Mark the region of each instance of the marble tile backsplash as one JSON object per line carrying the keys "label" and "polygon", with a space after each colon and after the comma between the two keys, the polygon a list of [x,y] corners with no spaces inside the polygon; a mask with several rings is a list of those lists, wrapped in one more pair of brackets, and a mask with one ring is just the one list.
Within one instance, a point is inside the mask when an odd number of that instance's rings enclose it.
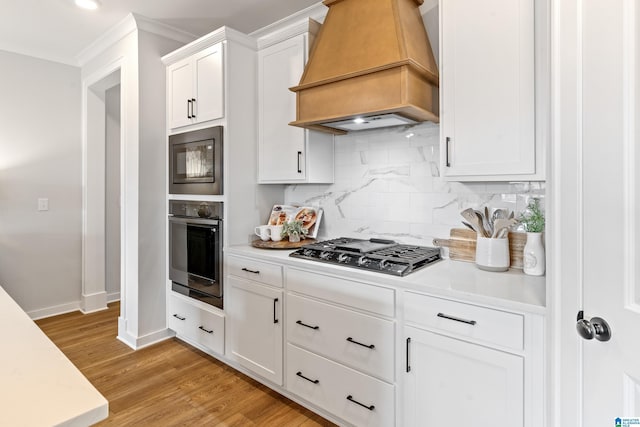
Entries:
{"label": "marble tile backsplash", "polygon": [[373,237],[392,239],[402,243],[431,246],[434,237],[448,237],[450,228],[463,227],[460,212],[467,208],[507,208],[517,213],[523,211],[531,197],[544,197],[545,190],[544,183],[533,182],[511,183],[468,183],[448,182],[440,177],[439,164],[439,124],[424,123],[415,126],[356,132],[337,137],[335,143],[335,183],[330,185],[290,185],[285,188],[285,203],[320,206],[324,211],[319,238],[331,238],[343,236],[369,239]]}

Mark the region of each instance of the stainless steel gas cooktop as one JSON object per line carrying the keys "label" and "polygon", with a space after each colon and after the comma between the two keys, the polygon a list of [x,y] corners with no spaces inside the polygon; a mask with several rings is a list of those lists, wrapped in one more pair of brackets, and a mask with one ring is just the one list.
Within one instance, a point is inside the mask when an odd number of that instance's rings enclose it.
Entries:
{"label": "stainless steel gas cooktop", "polygon": [[340,265],[399,276],[404,276],[423,267],[441,259],[440,252],[438,248],[399,244],[392,240],[374,239],[367,240],[341,237],[341,238],[312,243],[304,246],[290,254],[289,256],[310,260]]}

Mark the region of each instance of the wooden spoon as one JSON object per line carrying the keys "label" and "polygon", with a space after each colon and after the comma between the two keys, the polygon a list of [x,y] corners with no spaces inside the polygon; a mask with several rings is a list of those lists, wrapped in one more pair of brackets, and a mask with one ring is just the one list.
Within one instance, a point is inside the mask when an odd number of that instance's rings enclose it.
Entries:
{"label": "wooden spoon", "polygon": [[481,217],[477,215],[474,209],[469,208],[462,211],[461,214],[467,221],[477,233],[481,237],[488,237],[487,233],[483,226]]}

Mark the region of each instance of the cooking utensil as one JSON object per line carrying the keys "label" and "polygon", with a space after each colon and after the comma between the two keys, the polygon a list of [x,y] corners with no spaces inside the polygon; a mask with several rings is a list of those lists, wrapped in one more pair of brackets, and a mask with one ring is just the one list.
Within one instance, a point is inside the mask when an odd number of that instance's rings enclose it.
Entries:
{"label": "cooking utensil", "polygon": [[477,213],[474,209],[469,208],[462,211],[461,214],[467,221],[472,227],[477,234],[482,237],[488,237],[487,233],[483,225],[482,215]]}
{"label": "cooking utensil", "polygon": [[491,237],[494,238],[502,238],[506,237],[510,227],[517,222],[514,218],[508,219],[499,218],[495,220],[494,226],[494,230]]}

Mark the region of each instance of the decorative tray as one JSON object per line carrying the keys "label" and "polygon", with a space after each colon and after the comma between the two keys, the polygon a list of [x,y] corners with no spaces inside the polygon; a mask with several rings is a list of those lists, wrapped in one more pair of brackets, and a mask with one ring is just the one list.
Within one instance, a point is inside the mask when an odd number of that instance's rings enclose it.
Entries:
{"label": "decorative tray", "polygon": [[254,248],[269,249],[296,249],[304,245],[309,244],[315,242],[315,239],[309,238],[300,240],[299,242],[291,242],[284,239],[280,241],[275,242],[270,240],[268,241],[263,241],[259,239],[253,240],[251,244]]}

